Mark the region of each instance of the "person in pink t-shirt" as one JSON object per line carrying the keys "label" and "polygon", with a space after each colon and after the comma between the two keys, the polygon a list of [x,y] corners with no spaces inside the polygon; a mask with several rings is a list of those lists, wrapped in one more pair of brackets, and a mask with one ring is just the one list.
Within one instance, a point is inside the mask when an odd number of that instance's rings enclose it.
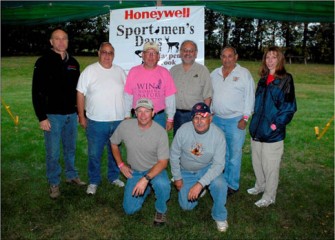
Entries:
{"label": "person in pink t-shirt", "polygon": [[125,85],[126,105],[126,118],[131,118],[131,111],[135,106],[137,100],[141,98],[147,98],[153,101],[155,115],[154,120],[164,128],[169,131],[173,128],[173,120],[176,109],[175,98],[176,88],[172,77],[167,69],[157,64],[160,58],[159,51],[159,46],[154,42],[148,42],[144,45],[142,57],[143,59],[143,64],[132,67],[129,72]]}

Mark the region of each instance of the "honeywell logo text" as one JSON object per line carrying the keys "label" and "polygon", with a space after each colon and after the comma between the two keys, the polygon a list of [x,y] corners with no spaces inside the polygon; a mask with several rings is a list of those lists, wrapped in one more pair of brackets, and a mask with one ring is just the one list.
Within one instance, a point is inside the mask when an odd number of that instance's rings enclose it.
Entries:
{"label": "honeywell logo text", "polygon": [[190,8],[182,8],[182,10],[165,10],[161,11],[157,10],[153,11],[142,11],[126,10],[125,13],[124,18],[125,20],[144,19],[154,19],[159,20],[163,18],[189,18],[190,16]]}

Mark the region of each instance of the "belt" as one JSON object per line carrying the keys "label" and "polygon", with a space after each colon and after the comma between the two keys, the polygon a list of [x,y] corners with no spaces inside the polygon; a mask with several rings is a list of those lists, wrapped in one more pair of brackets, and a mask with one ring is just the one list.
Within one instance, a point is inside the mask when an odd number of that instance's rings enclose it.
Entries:
{"label": "belt", "polygon": [[164,109],[156,113],[156,115],[159,114],[163,113],[164,111]]}
{"label": "belt", "polygon": [[182,113],[187,113],[192,111],[190,110],[176,109],[178,110],[175,111],[178,111]]}

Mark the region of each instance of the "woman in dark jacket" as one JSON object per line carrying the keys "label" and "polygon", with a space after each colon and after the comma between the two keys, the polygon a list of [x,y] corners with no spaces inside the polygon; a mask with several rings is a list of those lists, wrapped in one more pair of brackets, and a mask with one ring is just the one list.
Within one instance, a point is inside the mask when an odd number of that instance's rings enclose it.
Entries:
{"label": "woman in dark jacket", "polygon": [[284,65],[285,59],[283,54],[278,47],[271,47],[264,53],[260,73],[261,78],[258,83],[255,98],[255,104],[254,113],[249,128],[250,134],[252,138],[251,143],[253,169],[256,177],[256,182],[254,187],[247,190],[248,193],[254,195],[264,192],[262,198],[254,204],[259,207],[266,207],[275,202],[279,176],[280,163],[284,148],[284,140],[286,132],[286,126],[292,119],[294,114],[297,110],[293,80],[292,75],[286,72]]}

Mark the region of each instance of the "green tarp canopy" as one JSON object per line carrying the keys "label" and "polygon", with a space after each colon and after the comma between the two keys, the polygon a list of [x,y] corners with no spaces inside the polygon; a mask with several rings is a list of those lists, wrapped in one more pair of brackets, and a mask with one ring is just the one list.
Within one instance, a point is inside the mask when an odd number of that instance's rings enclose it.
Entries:
{"label": "green tarp canopy", "polygon": [[[1,23],[7,25],[34,25],[52,23],[59,23],[69,21],[86,19],[109,13],[110,10],[126,8],[147,7],[155,7],[158,1],[126,1],[118,0],[116,1],[1,1]],[[202,5],[209,9],[216,11],[228,16],[284,21],[297,22],[334,22],[334,1],[235,1],[195,1],[161,1],[163,6],[187,6]]]}

